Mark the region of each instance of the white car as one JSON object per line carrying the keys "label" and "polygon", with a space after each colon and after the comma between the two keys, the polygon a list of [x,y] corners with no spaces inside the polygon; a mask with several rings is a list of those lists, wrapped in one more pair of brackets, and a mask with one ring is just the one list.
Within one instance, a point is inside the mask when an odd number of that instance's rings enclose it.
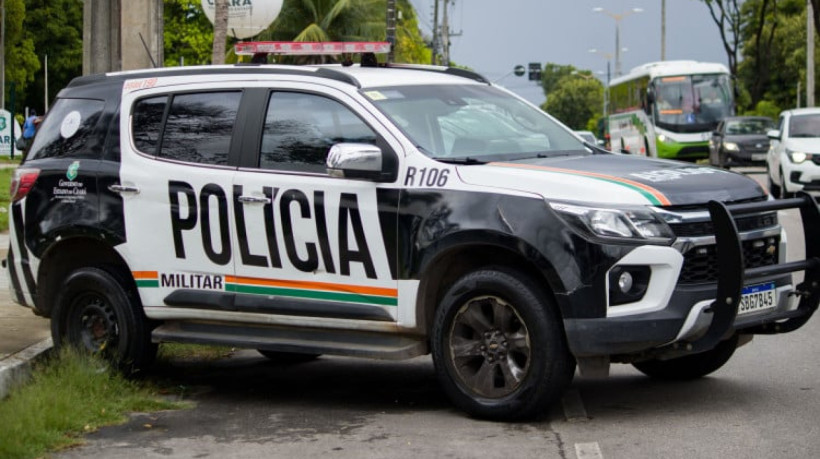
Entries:
{"label": "white car", "polygon": [[783,198],[792,196],[797,191],[805,191],[815,196],[820,196],[820,108],[805,108],[785,111],[780,114],[776,130],[769,131],[768,135],[772,141],[767,157],[768,181],[771,194],[776,197]]}

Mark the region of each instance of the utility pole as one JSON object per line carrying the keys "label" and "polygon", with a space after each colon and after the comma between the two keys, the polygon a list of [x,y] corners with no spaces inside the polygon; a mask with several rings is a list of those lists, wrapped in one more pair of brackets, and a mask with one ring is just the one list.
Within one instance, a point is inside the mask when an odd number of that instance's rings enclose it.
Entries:
{"label": "utility pole", "polygon": [[439,29],[438,20],[439,4],[439,0],[434,0],[434,6],[433,33],[432,47],[431,60],[431,65],[437,65],[437,56],[439,44]]}
{"label": "utility pole", "polygon": [[661,5],[661,61],[666,61],[666,0],[662,0]]}
{"label": "utility pole", "polygon": [[387,40],[390,44],[390,50],[387,57],[387,62],[391,64],[394,60],[396,41],[396,0],[387,0],[386,36]]}
{"label": "utility pole", "polygon": [[444,0],[443,5],[442,22],[440,35],[442,42],[442,60],[441,64],[445,66],[449,66],[450,58],[450,39],[448,16],[448,4],[450,0]]}
{"label": "utility pole", "polygon": [[806,76],[807,80],[806,85],[806,107],[815,107],[815,81],[814,58],[814,38],[815,32],[813,22],[813,17],[814,13],[811,1],[807,0],[807,59]]}

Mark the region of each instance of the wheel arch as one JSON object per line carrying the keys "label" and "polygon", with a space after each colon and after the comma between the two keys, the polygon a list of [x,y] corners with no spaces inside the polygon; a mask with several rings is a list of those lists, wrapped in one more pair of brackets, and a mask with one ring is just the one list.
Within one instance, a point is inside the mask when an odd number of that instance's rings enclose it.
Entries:
{"label": "wheel arch", "polygon": [[[560,295],[555,294],[564,290],[563,284],[552,263],[525,242],[509,236],[503,236],[493,243],[485,242],[490,239],[485,236],[478,241],[470,241],[453,244],[446,244],[432,255],[421,266],[421,275],[416,302],[416,322],[419,329],[429,334],[434,318],[436,310],[448,288],[459,278],[469,272],[486,267],[502,267],[519,272],[533,279],[557,306],[556,312],[560,315],[563,308]],[[462,234],[458,238],[464,240],[466,235]]]}
{"label": "wheel arch", "polygon": [[54,302],[65,278],[73,271],[82,267],[95,267],[103,270],[113,275],[123,283],[123,288],[137,293],[135,282],[129,271],[127,263],[111,245],[91,237],[72,237],[59,240],[48,248],[43,254],[39,266],[37,276],[38,293],[36,301],[37,307],[46,317],[50,317],[54,306]]}

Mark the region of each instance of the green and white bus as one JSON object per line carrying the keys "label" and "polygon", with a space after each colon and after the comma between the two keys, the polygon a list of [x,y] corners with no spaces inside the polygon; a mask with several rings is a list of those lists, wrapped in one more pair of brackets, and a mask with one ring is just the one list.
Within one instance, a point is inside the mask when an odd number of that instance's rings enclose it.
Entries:
{"label": "green and white bus", "polygon": [[608,130],[611,149],[648,156],[692,161],[708,157],[708,142],[714,129],[722,118],[734,115],[734,102],[730,74],[723,64],[691,61],[665,61],[645,64],[635,68],[627,75],[613,79],[609,86],[609,103]]}

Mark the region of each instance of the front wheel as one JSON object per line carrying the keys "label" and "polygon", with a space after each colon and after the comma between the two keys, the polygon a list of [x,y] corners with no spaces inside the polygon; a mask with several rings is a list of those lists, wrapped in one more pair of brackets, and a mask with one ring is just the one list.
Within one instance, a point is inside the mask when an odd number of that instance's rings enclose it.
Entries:
{"label": "front wheel", "polygon": [[107,271],[95,268],[81,268],[71,273],[64,282],[57,298],[51,321],[52,338],[56,349],[66,346],[72,346],[86,352],[103,356],[125,371],[130,372],[145,368],[153,362],[157,351],[157,345],[151,342],[151,329],[148,322],[140,308],[136,293],[124,287],[124,282]]}
{"label": "front wheel", "polygon": [[713,349],[702,353],[666,360],[652,360],[634,363],[633,366],[648,376],[659,379],[670,380],[691,380],[705,376],[721,368],[732,356],[738,345],[738,335],[736,334],[731,338],[721,342]]}
{"label": "front wheel", "polygon": [[499,420],[512,420],[532,417],[541,413],[561,395],[573,376],[575,362],[568,350],[556,306],[534,282],[522,274],[502,268],[475,271],[464,276],[454,283],[442,300],[435,316],[432,340],[432,352],[437,375],[446,393],[457,406],[474,416]]}

